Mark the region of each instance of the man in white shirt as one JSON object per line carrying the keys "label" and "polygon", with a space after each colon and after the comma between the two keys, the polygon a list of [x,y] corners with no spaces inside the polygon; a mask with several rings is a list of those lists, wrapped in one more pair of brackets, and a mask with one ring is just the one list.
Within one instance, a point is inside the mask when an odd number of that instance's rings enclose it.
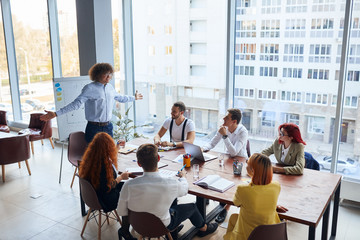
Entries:
{"label": "man in white shirt", "polygon": [[[220,141],[222,139],[226,148],[226,153],[232,157],[237,156],[244,157],[248,157],[246,148],[248,139],[248,132],[246,128],[240,123],[242,115],[240,110],[232,108],[227,110],[228,114],[223,118],[224,122],[222,126],[221,125],[216,135],[212,138],[211,142],[202,147],[205,152],[215,147]],[[216,222],[220,223],[224,222],[228,211],[231,205],[226,205],[220,203],[224,208],[218,215],[215,220]]]}
{"label": "man in white shirt", "polygon": [[212,138],[211,142],[202,147],[205,152],[213,148],[214,148],[222,139],[226,148],[226,153],[232,157],[237,156],[244,157],[248,157],[247,154],[246,148],[248,137],[248,131],[240,122],[242,115],[240,109],[227,109],[228,114],[223,118],[224,122],[222,126],[221,125],[216,135]]}
{"label": "man in white shirt", "polygon": [[[161,128],[154,138],[154,144],[158,146],[167,147],[183,147],[182,141],[193,143],[195,138],[195,126],[192,120],[184,117],[184,113],[186,109],[185,104],[180,101],[173,104],[171,111],[171,118],[166,119]],[[165,134],[168,129],[170,133],[170,141],[161,141],[161,137]]]}
{"label": "man in white shirt", "polygon": [[[152,144],[143,144],[138,149],[136,154],[139,166],[143,168],[144,172],[143,176],[138,177],[130,180],[125,183],[121,191],[117,210],[120,216],[128,216],[128,209],[137,212],[148,212],[158,217],[170,231],[174,229],[184,220],[189,219],[195,227],[199,229],[198,236],[202,237],[212,233],[218,228],[216,223],[206,224],[195,203],[172,205],[173,201],[178,197],[185,196],[188,191],[188,184],[185,178],[183,178],[180,172],[180,179],[172,178],[164,178],[159,174],[157,164],[160,158],[158,154],[158,147]],[[123,226],[118,232],[120,237],[127,234]]]}

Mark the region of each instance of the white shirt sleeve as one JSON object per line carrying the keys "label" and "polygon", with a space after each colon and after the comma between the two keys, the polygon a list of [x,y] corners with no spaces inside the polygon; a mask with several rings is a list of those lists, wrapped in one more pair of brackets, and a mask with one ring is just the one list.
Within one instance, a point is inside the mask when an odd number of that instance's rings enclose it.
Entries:
{"label": "white shirt sleeve", "polygon": [[185,132],[187,132],[187,133],[195,131],[195,125],[193,121],[189,119],[188,118],[187,125],[185,127]]}
{"label": "white shirt sleeve", "polygon": [[127,183],[132,180],[128,180],[130,181],[125,182],[120,192],[120,198],[119,196],[117,211],[120,216],[127,216],[128,214],[128,209],[129,191],[128,185]]}
{"label": "white shirt sleeve", "polygon": [[167,118],[164,122],[162,126],[163,127],[166,129],[169,129],[172,118]]}
{"label": "white shirt sleeve", "polygon": [[239,154],[244,145],[246,146],[248,137],[248,135],[247,131],[241,131],[237,139],[236,138],[234,144],[230,141],[229,137],[225,139],[224,138],[224,143],[230,156],[233,157]]}
{"label": "white shirt sleeve", "polygon": [[206,151],[212,149],[218,144],[222,137],[222,136],[217,130],[217,132],[213,138],[212,138],[210,142],[204,145],[203,148]]}
{"label": "white shirt sleeve", "polygon": [[188,192],[188,183],[186,179],[184,178],[179,178],[178,183],[178,197],[180,197],[185,196]]}

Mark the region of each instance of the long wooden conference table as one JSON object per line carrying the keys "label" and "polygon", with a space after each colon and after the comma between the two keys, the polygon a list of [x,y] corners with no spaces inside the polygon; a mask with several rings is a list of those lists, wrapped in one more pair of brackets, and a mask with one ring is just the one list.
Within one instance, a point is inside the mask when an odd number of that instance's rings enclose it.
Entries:
{"label": "long wooden conference table", "polygon": [[[281,186],[281,192],[277,203],[289,209],[287,213],[279,213],[280,218],[288,220],[309,226],[308,239],[312,240],[315,239],[315,231],[321,219],[323,219],[321,239],[323,240],[328,239],[328,232],[329,216],[331,199],[334,198],[333,205],[333,212],[331,232],[330,240],[336,236],[341,180],[341,175],[305,169],[304,174],[299,176],[293,176],[281,174],[273,174],[273,180],[279,182]],[[222,193],[206,189],[193,184],[194,180],[191,168],[185,168],[187,178],[189,185],[188,193],[196,196],[196,204],[207,223],[210,222],[221,211],[223,207],[219,205],[206,214],[206,199],[214,200],[224,203],[233,205],[232,200],[236,190],[236,185],[243,184],[248,184],[249,178],[246,173],[244,158],[236,157],[237,161],[243,161],[244,165],[241,176],[234,175],[232,168],[234,158],[228,157],[225,161],[224,166],[219,166],[217,159],[206,162],[200,162],[195,159],[191,164],[200,163],[200,178],[204,177],[211,174],[216,174],[231,181],[235,182],[235,186]],[[178,155],[185,153],[184,149],[180,148],[174,150],[159,152],[161,158],[160,162],[168,164],[164,169],[177,171],[182,167],[181,163],[172,162]],[[136,156],[135,152],[127,154],[119,154],[118,161],[118,168],[121,172],[130,167],[137,167]],[[192,228],[178,239],[191,239],[196,233],[196,229]],[[144,143],[151,143],[152,139],[135,139],[130,143],[139,146]],[[208,152],[211,154],[218,155],[216,152]]]}

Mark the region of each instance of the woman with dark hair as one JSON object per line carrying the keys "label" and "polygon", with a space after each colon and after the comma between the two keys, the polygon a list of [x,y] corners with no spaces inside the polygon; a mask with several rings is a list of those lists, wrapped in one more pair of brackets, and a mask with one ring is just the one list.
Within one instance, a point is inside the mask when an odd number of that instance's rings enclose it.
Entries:
{"label": "woman with dark hair", "polygon": [[234,205],[240,207],[240,214],[231,214],[229,221],[227,232],[224,236],[224,240],[246,240],[255,227],[262,225],[276,224],[280,222],[277,211],[286,213],[287,209],[281,206],[277,206],[277,202],[280,191],[280,184],[276,182],[272,182],[273,171],[270,159],[266,156],[258,153],[255,153],[250,157],[246,168],[248,175],[252,178],[250,184],[246,185],[238,185],[233,200]]}
{"label": "woman with dark hair", "polygon": [[279,126],[279,136],[270,147],[262,151],[262,154],[269,156],[273,153],[278,163],[284,165],[283,167],[277,166],[273,166],[273,171],[276,173],[282,173],[296,175],[302,175],[305,164],[304,151],[304,145],[306,145],[301,136],[299,128],[296,124],[292,123],[285,123]]}
{"label": "woman with dark hair", "polygon": [[123,184],[120,180],[125,180],[129,178],[129,173],[125,172],[117,177],[116,168],[117,170],[117,155],[118,149],[110,135],[106,133],[102,132],[96,134],[93,140],[89,145],[80,163],[79,172],[79,176],[89,181],[96,191],[99,201],[105,212],[111,211],[117,208],[119,194]]}

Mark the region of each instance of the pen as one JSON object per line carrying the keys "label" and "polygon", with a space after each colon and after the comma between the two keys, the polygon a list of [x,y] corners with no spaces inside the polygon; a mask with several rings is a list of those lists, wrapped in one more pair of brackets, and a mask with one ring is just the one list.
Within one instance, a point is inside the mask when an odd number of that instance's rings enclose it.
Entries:
{"label": "pen", "polygon": [[183,170],[186,165],[186,163],[178,172],[178,174]]}

